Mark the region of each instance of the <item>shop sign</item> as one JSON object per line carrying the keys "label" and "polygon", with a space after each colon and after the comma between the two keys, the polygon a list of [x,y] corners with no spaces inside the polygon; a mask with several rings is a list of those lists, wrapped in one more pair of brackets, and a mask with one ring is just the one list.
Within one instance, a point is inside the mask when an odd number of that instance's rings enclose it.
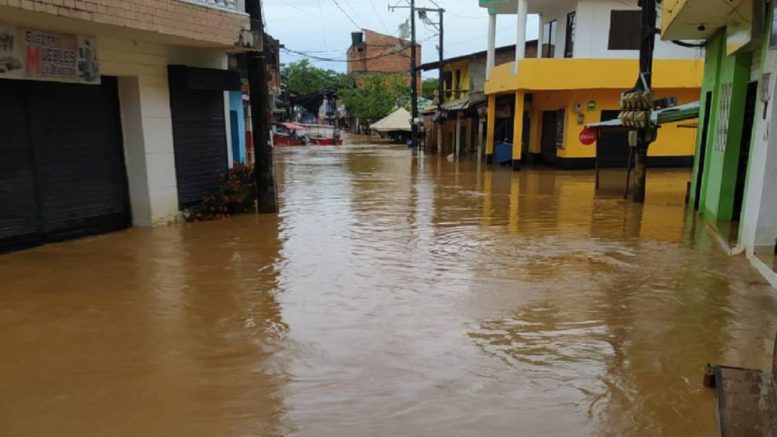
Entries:
{"label": "shop sign", "polygon": [[579,133],[579,138],[580,142],[584,145],[590,145],[594,144],[597,140],[598,135],[596,129],[589,128],[585,128]]}
{"label": "shop sign", "polygon": [[96,38],[93,36],[59,33],[22,28],[0,24],[0,79],[18,79],[93,84],[100,84],[99,64],[97,58]]}

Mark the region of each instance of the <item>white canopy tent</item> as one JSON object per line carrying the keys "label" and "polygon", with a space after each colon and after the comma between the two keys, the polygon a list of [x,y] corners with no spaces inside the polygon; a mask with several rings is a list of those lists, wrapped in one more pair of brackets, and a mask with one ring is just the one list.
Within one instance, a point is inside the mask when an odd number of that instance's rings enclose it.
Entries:
{"label": "white canopy tent", "polygon": [[370,129],[380,132],[402,131],[411,132],[411,114],[404,108],[401,107],[382,119],[370,125]]}

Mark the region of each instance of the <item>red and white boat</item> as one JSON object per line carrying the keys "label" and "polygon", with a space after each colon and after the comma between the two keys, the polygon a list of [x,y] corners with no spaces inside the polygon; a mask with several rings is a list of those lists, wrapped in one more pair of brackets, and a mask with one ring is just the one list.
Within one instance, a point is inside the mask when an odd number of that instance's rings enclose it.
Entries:
{"label": "red and white boat", "polygon": [[290,146],[305,145],[305,127],[302,125],[294,123],[273,123],[273,145],[284,146]]}
{"label": "red and white boat", "polygon": [[316,145],[342,145],[343,141],[340,130],[335,128],[334,126],[324,125],[308,124],[304,125],[306,138],[309,144]]}

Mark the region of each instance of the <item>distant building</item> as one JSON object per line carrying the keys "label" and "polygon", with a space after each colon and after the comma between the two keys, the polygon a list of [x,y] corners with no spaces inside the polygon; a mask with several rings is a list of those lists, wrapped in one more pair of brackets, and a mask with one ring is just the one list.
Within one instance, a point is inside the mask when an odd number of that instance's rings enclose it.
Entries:
{"label": "distant building", "polygon": [[[489,29],[485,91],[488,101],[486,157],[492,159],[497,143],[511,144],[513,167],[530,160],[566,168],[592,167],[596,158],[624,165],[629,152],[626,133],[608,134],[600,139],[595,147],[582,145],[578,135],[585,124],[615,118],[620,111],[620,93],[633,87],[637,79],[639,46],[641,37],[640,12],[637,0],[479,0],[479,5],[488,11]],[[653,85],[658,97],[675,96],[681,104],[698,100],[704,66],[700,49],[682,47],[661,41],[656,37]],[[649,160],[652,165],[690,165],[694,151],[694,131],[671,124],[663,127],[657,141],[650,146]],[[515,56],[512,63],[496,65],[495,36],[500,30],[517,36]],[[525,32],[528,14],[538,14],[540,19],[539,36],[541,44],[537,59],[529,59],[525,52]]]}
{"label": "distant building", "polygon": [[[358,76],[368,74],[399,74],[405,76],[409,85],[410,81],[411,42],[400,38],[379,33],[371,30],[363,29],[362,31],[352,33],[352,44],[347,52],[347,72],[356,75],[358,85]],[[421,44],[416,44],[416,51],[417,65],[421,65],[422,53]],[[420,86],[420,74],[419,76],[419,88]]]}
{"label": "distant building", "polygon": [[235,52],[243,29],[249,28],[249,20],[239,0],[98,0],[82,1],[40,0],[32,1],[0,1],[0,188],[0,251],[134,226],[149,226],[174,220],[179,210],[197,203],[217,185],[219,175],[227,171],[232,162],[228,91],[240,89],[239,74],[228,70],[228,52]]}
{"label": "distant building", "polygon": [[[443,63],[443,88],[444,92],[442,112],[437,113],[438,98],[432,106],[425,108],[425,121],[427,136],[427,146],[445,155],[457,152],[461,154],[473,151],[477,146],[482,144],[477,134],[482,131],[486,119],[480,113],[479,109],[485,107],[486,101],[484,90],[486,75],[486,66],[487,50],[474,53],[445,59]],[[495,51],[497,66],[514,61],[515,45],[499,47]],[[525,52],[527,58],[534,58],[537,54],[537,40],[526,42]],[[431,62],[419,66],[420,71],[440,70],[440,62]],[[431,122],[433,117],[442,116],[444,121],[442,135],[438,133],[439,123]],[[440,140],[442,147],[436,147]]]}
{"label": "distant building", "polygon": [[[250,121],[250,107],[247,63],[245,54],[231,54],[229,58],[229,65],[231,70],[239,71],[242,83],[241,90],[235,91],[230,91],[230,112],[232,144],[233,161],[243,163],[253,163],[253,146],[251,129],[249,125]],[[265,33],[264,40],[269,109],[275,117],[279,118],[284,109],[280,64],[280,50],[283,46],[280,41]]]}

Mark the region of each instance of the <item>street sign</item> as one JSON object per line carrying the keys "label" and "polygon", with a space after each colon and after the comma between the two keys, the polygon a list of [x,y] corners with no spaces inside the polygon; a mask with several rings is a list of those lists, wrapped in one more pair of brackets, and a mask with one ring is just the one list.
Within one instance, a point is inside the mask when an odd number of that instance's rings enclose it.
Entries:
{"label": "street sign", "polygon": [[598,134],[596,129],[589,128],[585,128],[579,133],[579,138],[580,142],[584,145],[591,145],[596,142],[598,138]]}

